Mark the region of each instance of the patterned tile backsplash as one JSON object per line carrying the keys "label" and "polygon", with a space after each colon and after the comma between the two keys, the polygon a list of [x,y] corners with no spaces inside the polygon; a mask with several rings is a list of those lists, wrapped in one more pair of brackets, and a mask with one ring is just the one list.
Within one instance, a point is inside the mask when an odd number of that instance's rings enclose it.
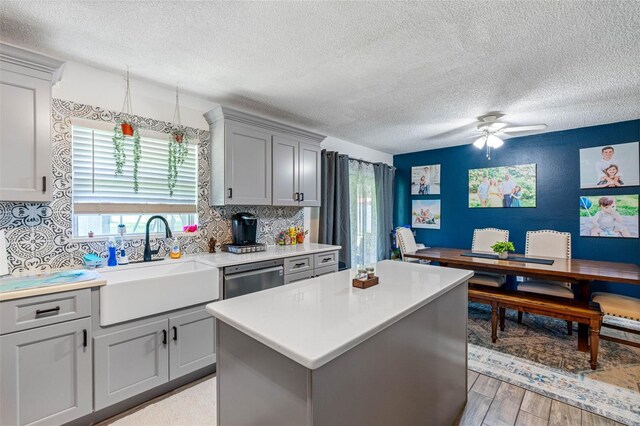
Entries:
{"label": "patterned tile backsplash", "polygon": [[[44,271],[82,266],[82,257],[87,253],[106,254],[106,241],[73,241],[72,235],[71,164],[71,117],[115,123],[121,113],[58,99],[52,99],[52,152],[53,202],[47,203],[0,202],[0,228],[6,231],[9,271],[15,273],[30,271]],[[178,236],[184,254],[208,251],[208,240],[212,236],[222,243],[231,242],[230,219],[232,214],[242,211],[248,211],[259,216],[258,242],[271,243],[276,232],[289,226],[303,226],[303,209],[295,207],[241,206],[209,207],[210,185],[209,158],[217,153],[210,153],[209,132],[192,128],[186,128],[190,138],[198,141],[199,162],[198,166],[199,194],[198,200],[199,230],[195,235]],[[171,123],[136,116],[138,124],[143,128],[169,134]],[[144,247],[143,238],[126,239],[124,245],[131,260],[141,260]],[[166,254],[168,248],[165,244],[159,255]]]}

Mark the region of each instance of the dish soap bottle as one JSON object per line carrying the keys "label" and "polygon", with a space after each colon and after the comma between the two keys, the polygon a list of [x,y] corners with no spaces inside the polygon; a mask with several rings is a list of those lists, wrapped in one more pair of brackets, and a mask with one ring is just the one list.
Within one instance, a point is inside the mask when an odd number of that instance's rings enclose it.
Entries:
{"label": "dish soap bottle", "polygon": [[171,247],[170,256],[171,259],[179,259],[181,256],[181,252],[179,242],[175,238]]}
{"label": "dish soap bottle", "polygon": [[117,261],[116,248],[115,243],[113,238],[110,238],[108,244],[108,258],[107,265],[110,267],[117,266]]}

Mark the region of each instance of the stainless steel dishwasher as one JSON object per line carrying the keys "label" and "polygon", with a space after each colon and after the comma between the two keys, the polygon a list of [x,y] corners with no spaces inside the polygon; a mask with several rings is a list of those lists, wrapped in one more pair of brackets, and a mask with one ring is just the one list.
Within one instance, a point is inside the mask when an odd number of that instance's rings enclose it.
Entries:
{"label": "stainless steel dishwasher", "polygon": [[284,275],[283,258],[252,263],[226,267],[224,269],[223,294],[223,298],[227,299],[259,291],[275,287],[284,285]]}

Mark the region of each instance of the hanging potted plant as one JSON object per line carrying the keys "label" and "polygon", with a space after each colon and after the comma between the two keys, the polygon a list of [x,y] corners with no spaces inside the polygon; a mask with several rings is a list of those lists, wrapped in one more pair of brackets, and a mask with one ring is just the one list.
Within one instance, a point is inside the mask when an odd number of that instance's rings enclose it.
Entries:
{"label": "hanging potted plant", "polygon": [[130,83],[129,72],[127,69],[126,80],[126,92],[121,115],[114,125],[114,134],[112,138],[114,147],[115,175],[120,177],[123,173],[123,168],[126,162],[125,145],[128,137],[133,139],[133,189],[137,194],[139,187],[138,176],[141,154],[140,137],[138,127],[133,121],[131,112],[132,110],[130,90]]}
{"label": "hanging potted plant", "polygon": [[134,134],[134,127],[132,122],[128,121],[124,121],[120,123],[121,129],[121,130],[124,136],[133,136]]}
{"label": "hanging potted plant", "polygon": [[177,182],[178,174],[178,167],[182,166],[188,154],[188,149],[189,141],[187,133],[181,123],[178,86],[176,86],[176,106],[173,120],[174,126],[170,132],[169,138],[168,151],[169,156],[168,161],[168,168],[167,185],[169,190],[170,196],[173,196],[174,189]]}
{"label": "hanging potted plant", "polygon": [[178,128],[174,128],[171,132],[171,136],[172,136],[174,142],[179,144],[183,142],[185,137],[185,132],[182,130]]}

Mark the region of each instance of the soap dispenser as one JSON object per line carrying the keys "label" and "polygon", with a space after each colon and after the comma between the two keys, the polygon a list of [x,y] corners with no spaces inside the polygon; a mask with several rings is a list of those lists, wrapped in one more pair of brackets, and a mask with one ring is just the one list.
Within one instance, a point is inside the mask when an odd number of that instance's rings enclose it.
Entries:
{"label": "soap dispenser", "polygon": [[116,246],[113,237],[109,238],[108,247],[108,258],[107,265],[110,267],[117,266],[118,261],[117,263]]}

